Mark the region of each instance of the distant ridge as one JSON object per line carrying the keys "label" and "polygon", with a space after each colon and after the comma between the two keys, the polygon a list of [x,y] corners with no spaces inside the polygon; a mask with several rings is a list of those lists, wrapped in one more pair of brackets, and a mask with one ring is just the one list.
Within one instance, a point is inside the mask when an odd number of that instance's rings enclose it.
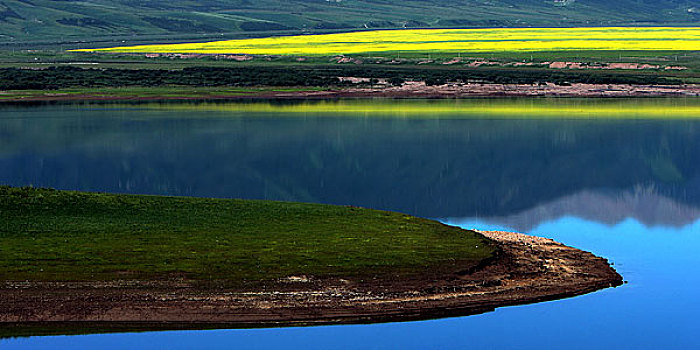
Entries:
{"label": "distant ridge", "polygon": [[515,27],[570,26],[697,25],[700,21],[700,0],[619,0],[615,1],[593,0],[457,0],[398,1],[384,0],[226,0],[173,1],[159,0],[140,1],[132,0],[0,0],[0,42],[5,44],[32,41],[50,42],[101,41],[105,40],[144,41],[182,40],[269,35],[273,34],[368,29],[374,28],[443,27]]}

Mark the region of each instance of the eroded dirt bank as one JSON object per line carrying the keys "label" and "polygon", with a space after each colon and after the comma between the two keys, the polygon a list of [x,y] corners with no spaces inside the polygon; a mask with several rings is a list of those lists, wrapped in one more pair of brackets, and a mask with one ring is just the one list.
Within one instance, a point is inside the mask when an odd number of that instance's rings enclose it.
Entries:
{"label": "eroded dirt bank", "polygon": [[71,323],[92,329],[115,324],[132,329],[242,327],[334,323],[357,323],[420,319],[481,313],[501,306],[530,303],[578,295],[622,284],[622,278],[603,258],[550,240],[521,234],[491,231],[482,233],[497,242],[501,250],[497,257],[483,266],[466,271],[436,271],[401,280],[383,279],[358,280],[348,279],[316,279],[312,276],[291,276],[262,291],[244,292],[210,288],[200,288],[185,280],[48,283],[36,283],[24,281],[4,281],[0,286],[0,328],[11,329],[34,325],[56,325],[64,328]]}
{"label": "eroded dirt bank", "polygon": [[463,84],[451,84],[428,86],[423,82],[408,82],[400,86],[394,86],[381,89],[353,88],[340,92],[342,97],[350,96],[355,97],[403,97],[426,98],[457,98],[480,97],[497,97],[501,96],[518,97],[650,97],[673,96],[700,96],[700,85],[641,85],[619,84],[586,84],[580,83],[564,85],[557,85],[550,83],[539,85],[517,84],[481,84],[477,83]]}
{"label": "eroded dirt bank", "polygon": [[142,96],[137,93],[120,92],[118,95],[107,92],[92,93],[88,92],[74,93],[59,93],[48,91],[41,94],[28,94],[0,91],[0,104],[85,101],[177,101],[216,100],[285,99],[381,98],[468,98],[491,97],[675,97],[700,96],[700,85],[693,84],[681,85],[640,85],[618,84],[585,84],[557,85],[551,83],[540,85],[512,84],[481,84],[477,83],[463,84],[452,83],[443,85],[428,86],[423,82],[408,82],[400,86],[387,86],[374,88],[362,87],[320,90],[279,91],[228,92],[197,92],[197,88],[183,89],[180,94],[170,95],[169,94]]}

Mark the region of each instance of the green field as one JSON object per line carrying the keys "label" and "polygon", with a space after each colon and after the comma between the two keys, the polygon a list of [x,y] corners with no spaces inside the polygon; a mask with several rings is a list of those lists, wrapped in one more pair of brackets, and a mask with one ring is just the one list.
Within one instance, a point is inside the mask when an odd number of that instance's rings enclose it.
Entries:
{"label": "green field", "polygon": [[233,287],[254,286],[258,283],[301,274],[319,277],[345,277],[412,274],[437,266],[447,267],[474,264],[493,255],[496,249],[481,235],[433,221],[396,213],[351,207],[279,202],[85,193],[43,189],[0,187],[0,280],[67,281],[88,280],[189,278],[197,281],[217,281]]}
{"label": "green field", "polygon": [[131,86],[126,87],[78,88],[70,89],[48,90],[13,90],[0,92],[0,101],[34,100],[39,99],[45,100],[67,98],[72,100],[89,99],[196,99],[206,100],[220,96],[233,97],[259,96],[266,93],[308,91],[318,91],[323,89],[316,87],[291,87],[287,88],[281,87],[197,87],[173,86],[151,87]]}
{"label": "green field", "polygon": [[[610,63],[625,62],[648,64],[682,65],[690,70],[700,70],[700,50],[692,51],[647,51],[577,50],[571,51],[504,52],[503,51],[472,54],[444,51],[423,52],[419,51],[409,51],[380,54],[362,54],[346,55],[362,60],[362,66],[385,65],[390,63],[394,66],[416,65],[420,63],[421,68],[436,66],[444,69],[452,69],[459,68],[472,61],[485,60],[505,63],[512,62],[528,62],[539,63],[557,61],[590,62],[606,62]],[[181,69],[189,67],[202,67],[297,66],[310,66],[336,64],[337,60],[329,57],[307,56],[300,60],[293,56],[252,56],[250,60],[240,62],[222,58],[216,55],[202,55],[190,58],[166,57],[147,58],[143,54],[67,52],[50,49],[44,50],[19,50],[12,52],[0,50],[0,68],[25,68],[40,69],[52,67],[71,66],[89,69],[93,68],[104,69],[108,68],[123,69]],[[456,58],[462,58],[464,64],[443,65]],[[353,65],[353,63],[343,63],[337,65]]]}

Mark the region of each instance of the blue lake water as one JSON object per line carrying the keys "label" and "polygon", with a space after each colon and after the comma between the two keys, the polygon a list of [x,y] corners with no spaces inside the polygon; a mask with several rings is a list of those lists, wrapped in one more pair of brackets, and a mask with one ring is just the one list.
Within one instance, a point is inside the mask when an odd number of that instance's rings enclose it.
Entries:
{"label": "blue lake water", "polygon": [[271,329],[158,332],[0,339],[0,349],[189,349],[284,348],[337,349],[355,348],[476,349],[560,349],[621,348],[626,349],[699,348],[699,289],[700,243],[700,122],[691,120],[615,119],[521,119],[448,115],[407,118],[391,115],[345,115],[332,117],[316,114],[236,111],[235,107],[217,109],[118,105],[85,105],[0,107],[0,183],[110,192],[275,199],[356,205],[405,212],[468,228],[513,230],[548,237],[608,258],[628,283],[620,287],[573,298],[530,305],[503,308],[481,315],[416,322]]}

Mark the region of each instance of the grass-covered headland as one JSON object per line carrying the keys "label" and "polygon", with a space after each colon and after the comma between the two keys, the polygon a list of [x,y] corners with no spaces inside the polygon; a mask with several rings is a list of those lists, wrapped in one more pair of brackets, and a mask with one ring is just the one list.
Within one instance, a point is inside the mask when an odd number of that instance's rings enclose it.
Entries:
{"label": "grass-covered headland", "polygon": [[622,279],[603,258],[546,239],[505,232],[473,232],[402,214],[352,207],[261,201],[102,194],[27,188],[0,187],[0,300],[0,338],[10,336],[178,329],[197,329],[401,321],[485,313],[499,307],[574,296],[622,284]]}
{"label": "grass-covered headland", "polygon": [[128,195],[78,192],[1,186],[0,191],[0,281],[94,281],[120,279],[158,279],[182,277],[196,281],[216,281],[232,287],[244,288],[294,275],[304,275],[318,277],[356,277],[386,275],[398,276],[419,273],[435,267],[470,266],[492,256],[496,250],[490,241],[477,233],[402,214],[361,208],[284,202]]}

